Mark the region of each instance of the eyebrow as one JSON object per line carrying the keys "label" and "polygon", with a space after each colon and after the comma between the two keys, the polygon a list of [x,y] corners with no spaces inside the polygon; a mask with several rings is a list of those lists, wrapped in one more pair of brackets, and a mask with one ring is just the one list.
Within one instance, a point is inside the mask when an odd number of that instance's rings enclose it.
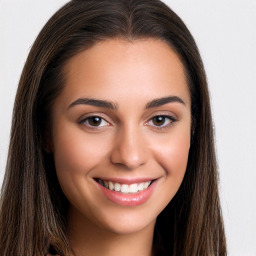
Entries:
{"label": "eyebrow", "polygon": [[[69,105],[68,109],[74,106],[79,105],[88,105],[105,108],[113,110],[117,110],[118,108],[117,104],[113,103],[114,102],[104,100],[88,98],[80,98],[76,100]],[[155,99],[146,104],[146,108],[145,106],[146,109],[158,107],[164,105],[168,103],[180,103],[184,105],[186,104],[184,102],[180,97],[176,96],[170,96],[166,97]]]}
{"label": "eyebrow", "polygon": [[80,98],[70,104],[68,108],[70,108],[77,105],[89,105],[99,107],[115,110],[117,110],[117,105],[115,103],[108,101],[98,99],[86,98]]}
{"label": "eyebrow", "polygon": [[168,103],[180,103],[184,105],[186,105],[185,103],[180,97],[176,96],[169,96],[167,97],[166,97],[155,99],[151,101],[146,105],[146,109],[157,107],[164,105]]}

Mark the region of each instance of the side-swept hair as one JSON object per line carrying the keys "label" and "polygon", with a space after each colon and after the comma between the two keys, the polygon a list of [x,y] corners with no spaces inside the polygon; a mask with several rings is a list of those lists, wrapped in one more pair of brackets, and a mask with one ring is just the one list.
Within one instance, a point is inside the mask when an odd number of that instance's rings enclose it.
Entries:
{"label": "side-swept hair", "polygon": [[173,199],[158,217],[155,228],[154,245],[160,255],[161,250],[164,255],[221,256],[226,255],[226,245],[218,192],[218,179],[214,143],[213,126],[206,77],[202,61],[194,39],[180,18],[160,0],[73,0],[64,5],[46,24],[37,38],[29,54],[20,79],[14,107],[10,144],[6,171],[2,188],[0,206],[0,251],[2,256],[23,256],[46,255],[50,247],[54,247],[60,255],[65,255],[71,250],[66,233],[66,215],[68,202],[62,192],[57,179],[52,155],[46,152],[45,147],[47,135],[51,128],[51,109],[54,101],[61,91],[65,81],[63,66],[74,55],[93,46],[97,42],[113,38],[118,38],[133,41],[145,38],[152,38],[164,41],[175,51],[184,65],[191,101],[192,126],[191,131],[191,144],[186,174],[179,190]]}

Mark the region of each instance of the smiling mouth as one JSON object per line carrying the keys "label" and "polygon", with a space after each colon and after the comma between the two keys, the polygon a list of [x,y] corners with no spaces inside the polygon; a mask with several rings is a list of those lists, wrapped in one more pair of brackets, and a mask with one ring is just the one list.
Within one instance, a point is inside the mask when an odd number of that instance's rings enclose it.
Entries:
{"label": "smiling mouth", "polygon": [[143,191],[147,189],[155,180],[148,181],[144,182],[129,184],[123,184],[111,181],[102,180],[102,179],[97,178],[94,180],[102,186],[110,190],[118,192],[125,194],[135,194]]}

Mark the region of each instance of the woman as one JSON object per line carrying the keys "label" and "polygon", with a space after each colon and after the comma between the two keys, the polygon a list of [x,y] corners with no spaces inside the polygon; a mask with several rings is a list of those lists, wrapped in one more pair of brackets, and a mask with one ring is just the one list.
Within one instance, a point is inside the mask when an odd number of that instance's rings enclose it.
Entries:
{"label": "woman", "polygon": [[14,108],[12,131],[7,168],[2,190],[0,220],[0,250],[3,255],[119,255],[226,255],[225,238],[218,193],[217,175],[210,105],[206,79],[202,62],[195,43],[190,33],[179,17],[159,0],[100,0],[88,1],[76,0],[68,3],[51,18],[40,33],[30,52],[21,77]]}

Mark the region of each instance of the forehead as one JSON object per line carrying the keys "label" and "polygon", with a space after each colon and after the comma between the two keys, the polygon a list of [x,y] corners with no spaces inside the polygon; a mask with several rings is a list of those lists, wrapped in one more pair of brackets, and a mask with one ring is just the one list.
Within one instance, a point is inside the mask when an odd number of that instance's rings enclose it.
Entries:
{"label": "forehead", "polygon": [[168,95],[182,96],[186,104],[190,105],[190,98],[183,65],[178,56],[171,48],[168,44],[162,41],[153,39],[142,39],[134,41],[129,41],[117,39],[112,39],[97,43],[92,47],[76,55],[68,61],[64,68],[65,78],[65,83],[63,93],[69,101],[81,96],[85,96],[101,98],[111,97],[122,100],[124,96],[133,95],[134,98],[143,96],[146,99],[161,97]]}

